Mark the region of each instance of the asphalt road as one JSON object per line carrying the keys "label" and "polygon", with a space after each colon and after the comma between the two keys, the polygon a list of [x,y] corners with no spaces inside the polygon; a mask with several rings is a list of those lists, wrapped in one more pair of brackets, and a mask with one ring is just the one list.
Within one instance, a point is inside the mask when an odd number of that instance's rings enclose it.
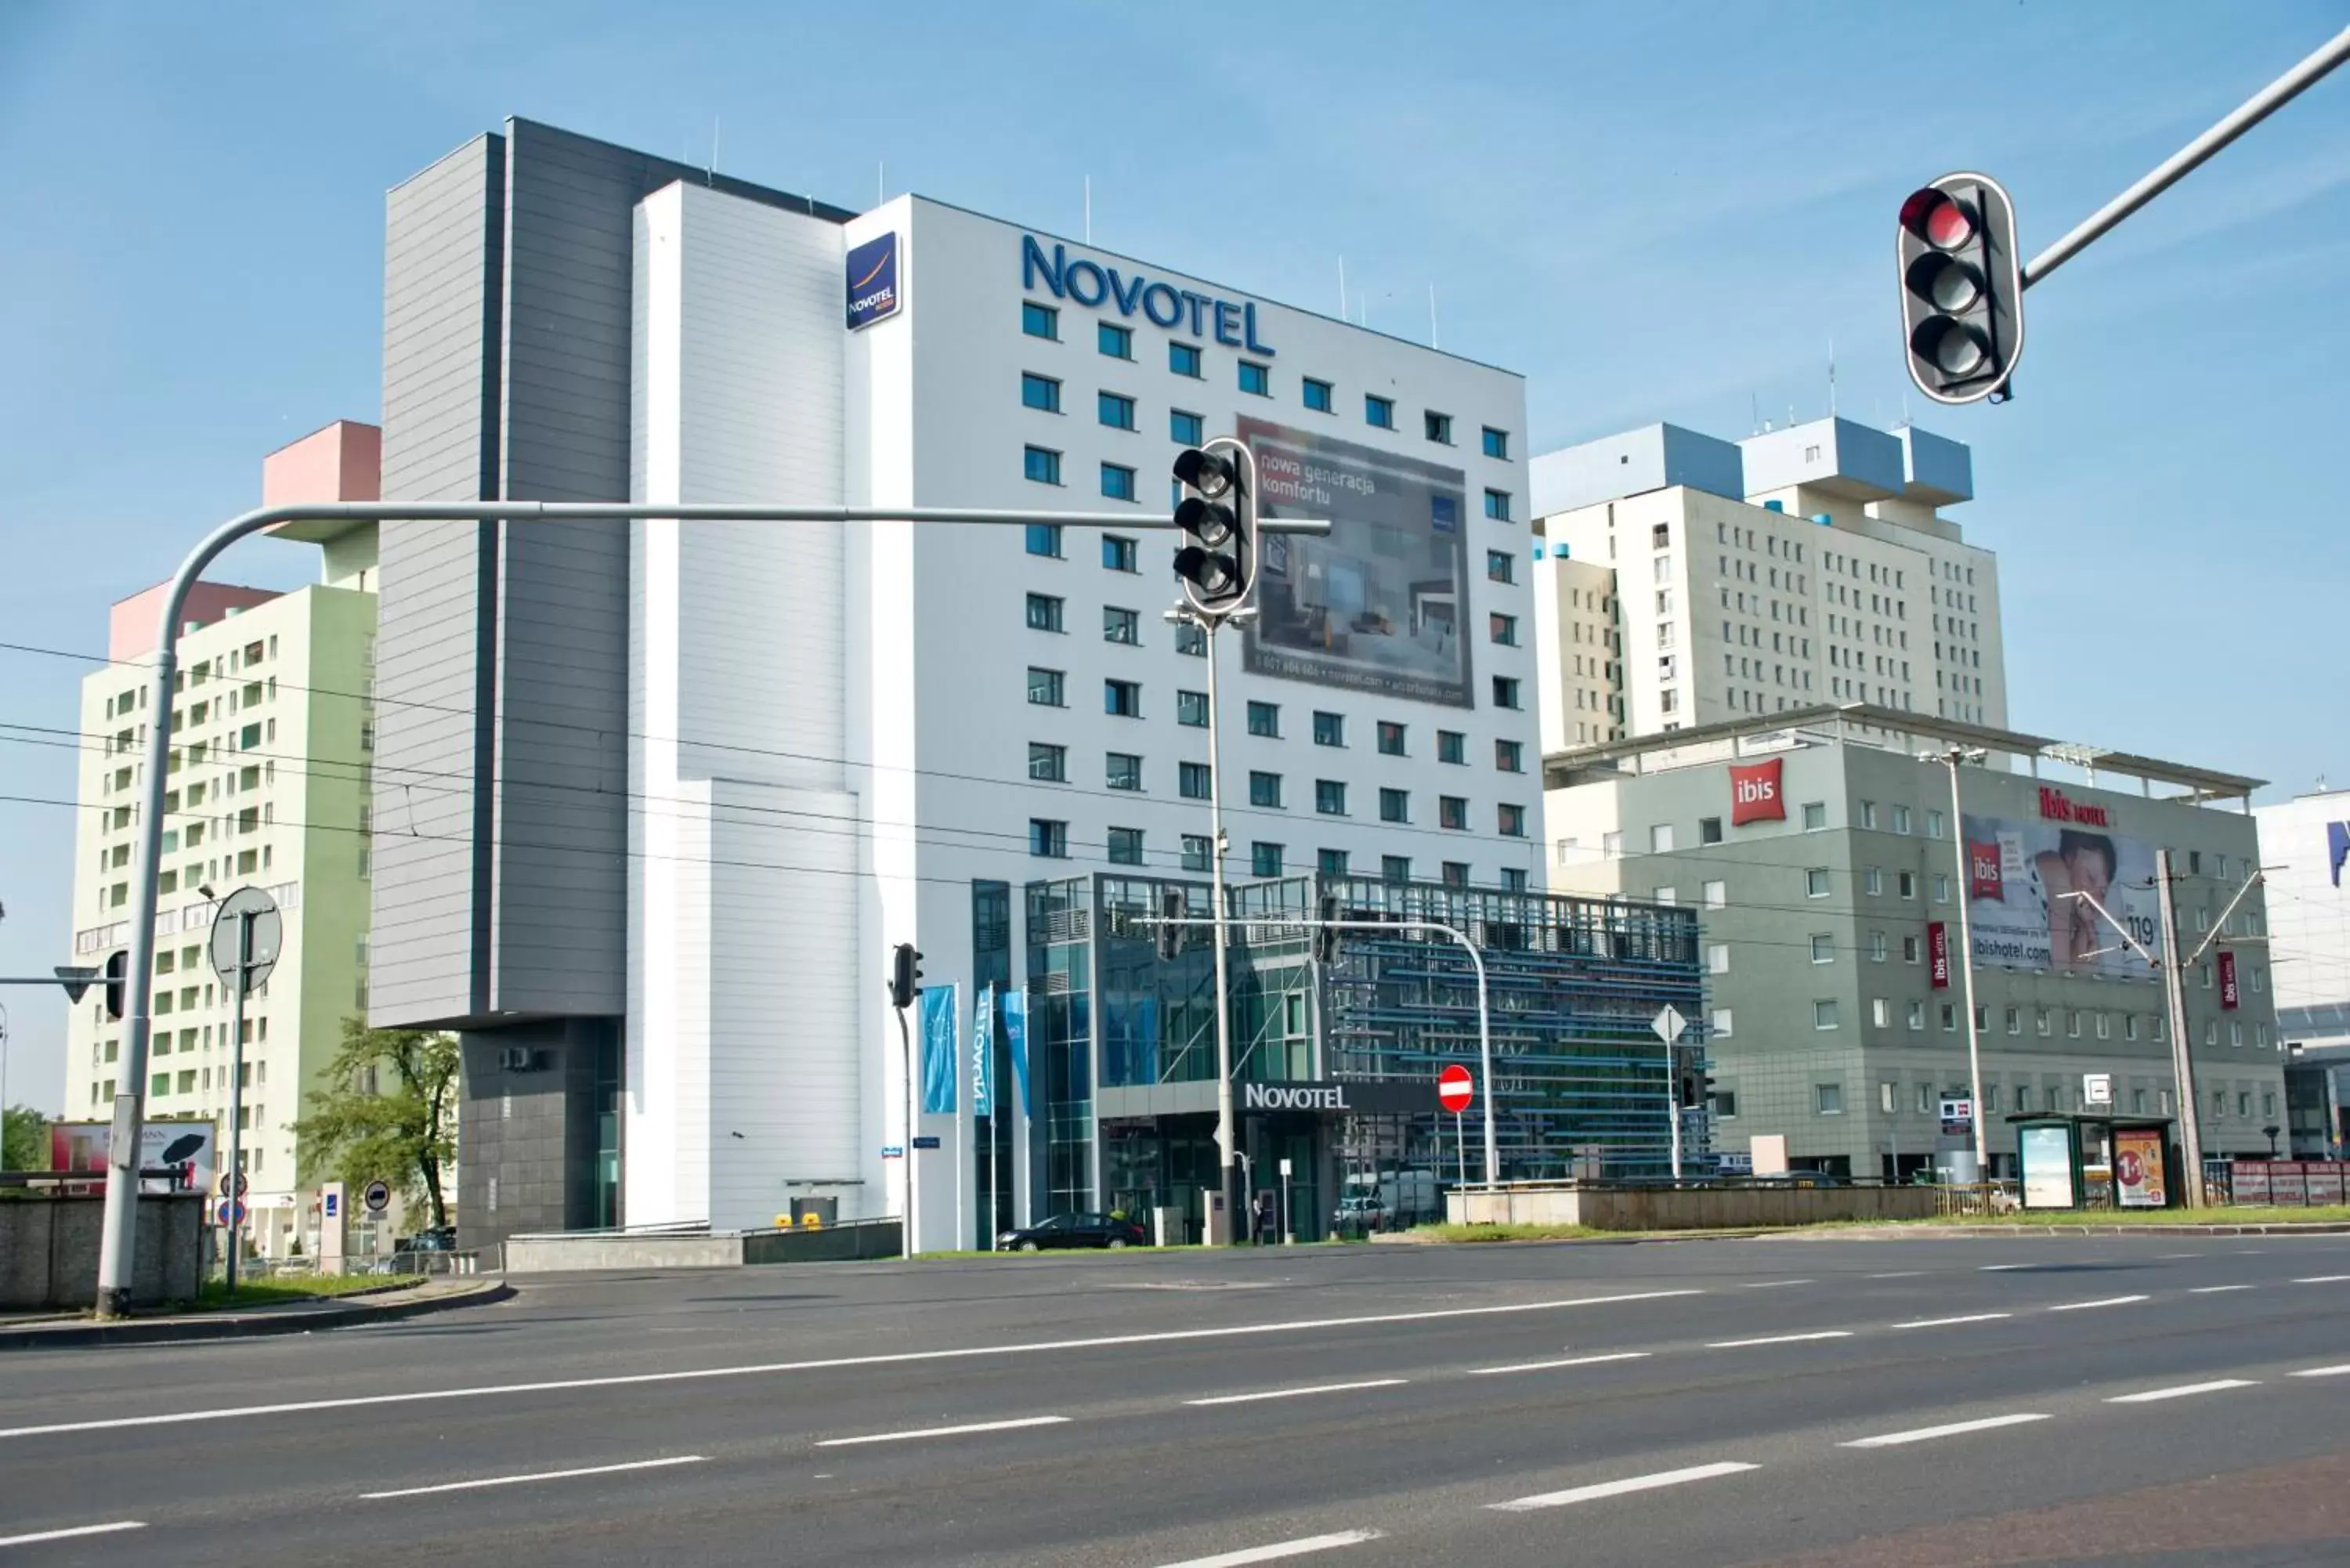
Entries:
{"label": "asphalt road", "polygon": [[1765,1241],[1610,1247],[1340,1248],[530,1279],[515,1302],[411,1324],[276,1340],[27,1353],[0,1358],[0,1561],[47,1562],[637,1563],[1326,1564],[1640,1564],[2345,1563],[2350,1549],[2350,1238],[2147,1238]]}

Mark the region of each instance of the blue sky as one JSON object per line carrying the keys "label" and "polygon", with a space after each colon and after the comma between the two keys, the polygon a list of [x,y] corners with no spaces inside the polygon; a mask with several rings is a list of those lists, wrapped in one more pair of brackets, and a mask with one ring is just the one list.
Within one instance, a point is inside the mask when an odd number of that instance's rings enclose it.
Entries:
{"label": "blue sky", "polygon": [[[1340,255],[1375,327],[1422,337],[1434,284],[1444,348],[1527,372],[1533,452],[1663,418],[1734,438],[1755,421],[1825,414],[1831,342],[1842,413],[1889,426],[1904,414],[1889,238],[1901,194],[1952,167],[1991,171],[2015,194],[2027,248],[2043,244],[2350,19],[2341,3],[1970,5],[1960,64],[1921,71],[1931,10],[1864,4],[1268,7],[442,5],[194,6],[0,3],[0,642],[102,650],[108,604],[161,577],[203,527],[255,502],[262,453],[336,417],[378,417],[382,191],[509,113],[702,162],[850,207],[906,189],[1072,234],[1091,178],[1095,239],[1263,296],[1335,312]],[[2350,430],[2350,71],[2317,88],[2033,292],[2016,402],[1917,417],[1973,447],[1979,498],[1956,515],[2002,559],[2012,719],[2017,727],[2258,774],[2287,794],[2350,776],[2339,688],[2350,535],[2322,462]],[[68,953],[70,811],[0,801],[0,973],[39,972]],[[81,663],[0,650],[0,723],[70,726]],[[63,1005],[17,990],[10,1096],[53,1107],[59,1097]],[[0,734],[0,794],[70,798],[71,756]],[[232,555],[223,576],[290,587],[313,566],[303,548],[262,542]]]}

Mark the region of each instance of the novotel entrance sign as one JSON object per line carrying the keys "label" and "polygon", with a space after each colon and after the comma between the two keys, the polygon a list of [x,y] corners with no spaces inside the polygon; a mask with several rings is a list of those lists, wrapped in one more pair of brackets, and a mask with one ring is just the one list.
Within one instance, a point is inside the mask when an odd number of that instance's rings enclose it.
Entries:
{"label": "novotel entrance sign", "polygon": [[1040,284],[1053,295],[1088,308],[1110,306],[1128,318],[1139,313],[1157,327],[1199,337],[1211,335],[1218,343],[1271,358],[1277,350],[1259,339],[1256,304],[1221,299],[1085,259],[1070,260],[1065,244],[1055,242],[1048,255],[1037,237],[1024,234],[1022,245],[1023,289],[1034,293]]}
{"label": "novotel entrance sign", "polygon": [[1319,1081],[1270,1082],[1245,1081],[1238,1085],[1243,1114],[1300,1113],[1325,1116],[1356,1115],[1409,1116],[1434,1112],[1439,1106],[1432,1080],[1414,1082]]}

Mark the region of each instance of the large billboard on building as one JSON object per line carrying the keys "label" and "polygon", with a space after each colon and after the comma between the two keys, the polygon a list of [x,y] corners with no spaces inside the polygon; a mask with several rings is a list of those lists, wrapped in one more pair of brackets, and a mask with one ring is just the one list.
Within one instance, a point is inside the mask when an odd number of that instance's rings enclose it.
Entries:
{"label": "large billboard on building", "polygon": [[1249,671],[1382,695],[1465,707],[1474,705],[1468,627],[1470,591],[1465,473],[1307,431],[1243,418],[1237,431],[1256,455],[1263,515],[1331,518],[1327,537],[1264,536],[1257,594],[1261,617],[1246,629],[1245,665]]}
{"label": "large billboard on building", "polygon": [[[211,1121],[151,1120],[141,1124],[141,1170],[172,1170],[172,1176],[143,1180],[142,1190],[211,1190],[216,1166],[216,1128]],[[102,1189],[110,1149],[111,1124],[105,1122],[58,1122],[51,1125],[50,1168],[57,1171],[92,1172],[97,1178],[90,1189]]]}
{"label": "large billboard on building", "polygon": [[2031,821],[1969,815],[1963,820],[1973,961],[1983,966],[2096,974],[2108,979],[2150,981],[2154,975],[2147,963],[2098,914],[2089,899],[2068,897],[2076,892],[2088,893],[2150,951],[2158,948],[2159,922],[2151,847],[2106,829],[2099,808],[2095,826],[2083,826],[2080,818]]}

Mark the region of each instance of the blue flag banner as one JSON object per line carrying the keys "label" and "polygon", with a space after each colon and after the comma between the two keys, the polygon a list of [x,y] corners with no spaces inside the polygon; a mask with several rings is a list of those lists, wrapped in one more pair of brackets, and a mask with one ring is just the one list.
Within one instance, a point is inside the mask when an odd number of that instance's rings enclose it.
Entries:
{"label": "blue flag banner", "polygon": [[957,1107],[956,1083],[959,1051],[959,984],[923,987],[920,995],[922,1052],[922,1110],[924,1114],[951,1114]]}
{"label": "blue flag banner", "polygon": [[1028,994],[1024,989],[1008,991],[1003,1000],[1006,1044],[1015,1095],[1022,1115],[1034,1118],[1034,1111],[1030,1085],[1028,1056]]}
{"label": "blue flag banner", "polygon": [[974,1022],[970,1075],[973,1117],[993,1116],[993,1057],[995,989],[991,981],[979,992]]}

